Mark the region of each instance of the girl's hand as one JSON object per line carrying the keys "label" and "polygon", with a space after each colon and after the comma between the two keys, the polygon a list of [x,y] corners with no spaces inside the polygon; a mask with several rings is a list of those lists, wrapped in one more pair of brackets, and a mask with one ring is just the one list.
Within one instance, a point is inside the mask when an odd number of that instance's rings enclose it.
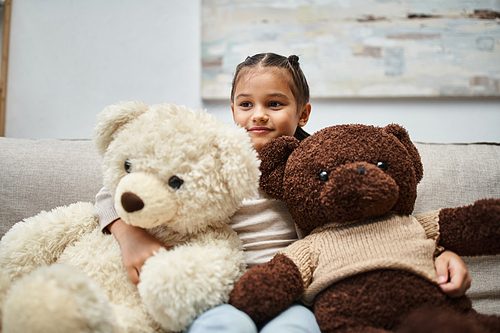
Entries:
{"label": "girl's hand", "polygon": [[142,266],[147,259],[152,256],[154,252],[158,251],[160,247],[165,247],[162,243],[142,229],[138,227],[130,226],[120,219],[118,219],[108,226],[108,230],[114,235],[120,245],[123,262],[129,278],[132,283],[138,284]]}
{"label": "girl's hand", "polygon": [[450,251],[445,251],[435,259],[435,266],[440,287],[445,294],[453,298],[456,297],[463,296],[470,287],[471,285],[471,278],[464,262],[458,255]]}

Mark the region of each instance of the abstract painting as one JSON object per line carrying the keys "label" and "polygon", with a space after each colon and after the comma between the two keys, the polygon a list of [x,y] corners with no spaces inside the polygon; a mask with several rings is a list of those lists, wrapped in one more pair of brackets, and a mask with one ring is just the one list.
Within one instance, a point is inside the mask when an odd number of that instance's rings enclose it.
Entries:
{"label": "abstract painting", "polygon": [[329,98],[391,97],[500,96],[500,1],[475,0],[222,0],[202,0],[202,69],[201,90],[203,99],[225,99],[229,97],[232,78],[236,65],[250,55],[265,52],[273,52],[284,55],[297,54],[310,86],[312,97]]}

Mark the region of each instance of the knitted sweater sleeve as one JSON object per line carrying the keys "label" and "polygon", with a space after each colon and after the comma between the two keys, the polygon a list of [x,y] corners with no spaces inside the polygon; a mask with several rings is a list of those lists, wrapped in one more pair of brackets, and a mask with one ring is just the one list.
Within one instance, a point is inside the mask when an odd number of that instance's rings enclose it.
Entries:
{"label": "knitted sweater sleeve", "polygon": [[94,207],[93,215],[97,217],[101,226],[101,230],[106,230],[106,227],[114,221],[119,218],[114,206],[114,201],[112,196],[109,190],[105,186],[96,194],[96,201]]}

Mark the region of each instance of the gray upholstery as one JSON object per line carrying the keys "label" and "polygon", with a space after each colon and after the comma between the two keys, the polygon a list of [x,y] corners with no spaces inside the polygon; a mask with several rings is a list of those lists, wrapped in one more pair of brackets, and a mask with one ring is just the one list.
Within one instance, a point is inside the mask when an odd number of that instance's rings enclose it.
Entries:
{"label": "gray upholstery", "polygon": [[4,138],[0,138],[0,237],[16,222],[36,214],[43,210],[50,210],[56,207],[66,205],[80,201],[94,201],[95,196],[102,186],[102,175],[100,158],[97,153],[91,140],[69,140],[41,139],[37,140]]}

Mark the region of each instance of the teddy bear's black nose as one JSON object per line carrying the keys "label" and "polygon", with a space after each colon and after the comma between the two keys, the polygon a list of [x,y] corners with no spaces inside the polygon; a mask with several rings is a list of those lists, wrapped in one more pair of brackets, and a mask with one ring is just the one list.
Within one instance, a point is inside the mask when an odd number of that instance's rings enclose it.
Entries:
{"label": "teddy bear's black nose", "polygon": [[364,167],[357,167],[358,172],[362,175],[364,175],[366,170]]}
{"label": "teddy bear's black nose", "polygon": [[144,206],[144,202],[138,196],[133,193],[129,192],[126,192],[122,194],[121,200],[122,206],[126,211],[130,213],[141,210]]}

